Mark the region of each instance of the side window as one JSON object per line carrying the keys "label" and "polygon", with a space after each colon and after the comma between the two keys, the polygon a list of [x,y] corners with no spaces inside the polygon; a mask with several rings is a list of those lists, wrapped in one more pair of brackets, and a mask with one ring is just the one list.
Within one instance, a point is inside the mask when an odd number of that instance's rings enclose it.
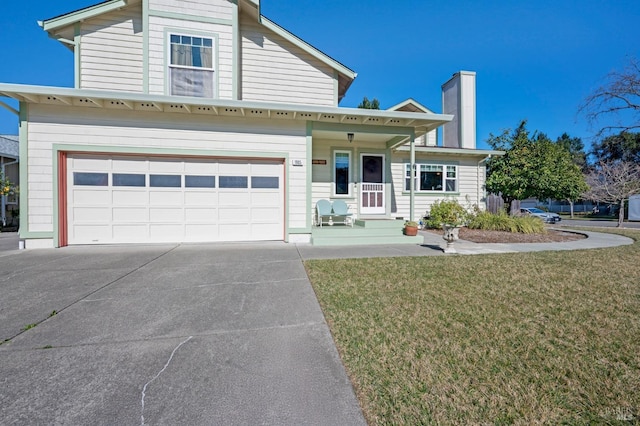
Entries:
{"label": "side window", "polygon": [[216,95],[214,84],[214,54],[213,38],[197,37],[173,34],[170,37],[169,83],[171,95],[212,98]]}
{"label": "side window", "polygon": [[334,195],[341,195],[346,196],[350,195],[351,161],[351,151],[334,151]]}

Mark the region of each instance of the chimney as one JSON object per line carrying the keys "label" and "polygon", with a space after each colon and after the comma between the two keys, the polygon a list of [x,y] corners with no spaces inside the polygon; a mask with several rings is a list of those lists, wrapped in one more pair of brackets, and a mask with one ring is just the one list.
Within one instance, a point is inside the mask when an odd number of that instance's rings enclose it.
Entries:
{"label": "chimney", "polygon": [[455,148],[476,149],[476,73],[469,71],[459,71],[452,76],[452,78],[442,85],[442,92],[443,114],[449,114],[454,115],[453,120],[443,126],[443,147]]}

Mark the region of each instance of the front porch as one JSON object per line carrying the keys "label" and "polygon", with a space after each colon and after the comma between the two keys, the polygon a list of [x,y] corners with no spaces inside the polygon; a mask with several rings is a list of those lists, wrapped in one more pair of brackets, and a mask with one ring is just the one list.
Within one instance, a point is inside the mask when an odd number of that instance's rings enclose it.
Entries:
{"label": "front porch", "polygon": [[314,246],[359,245],[386,244],[423,244],[423,238],[421,235],[415,236],[405,236],[403,233],[404,223],[404,219],[355,219],[353,227],[341,225],[326,226],[320,227],[314,226],[312,230],[311,242]]}

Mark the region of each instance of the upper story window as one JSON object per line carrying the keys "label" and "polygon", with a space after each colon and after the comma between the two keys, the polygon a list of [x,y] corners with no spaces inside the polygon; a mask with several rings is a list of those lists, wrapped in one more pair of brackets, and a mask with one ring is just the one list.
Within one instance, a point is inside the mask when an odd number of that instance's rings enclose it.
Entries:
{"label": "upper story window", "polygon": [[180,96],[203,97],[211,98],[215,97],[214,80],[214,51],[212,38],[171,34],[170,39],[170,57],[169,74],[170,94]]}
{"label": "upper story window", "polygon": [[[458,174],[456,165],[443,165],[421,164],[416,164],[415,177],[415,190],[426,192],[458,192]],[[410,190],[411,169],[410,164],[405,164],[405,190],[408,191]]]}

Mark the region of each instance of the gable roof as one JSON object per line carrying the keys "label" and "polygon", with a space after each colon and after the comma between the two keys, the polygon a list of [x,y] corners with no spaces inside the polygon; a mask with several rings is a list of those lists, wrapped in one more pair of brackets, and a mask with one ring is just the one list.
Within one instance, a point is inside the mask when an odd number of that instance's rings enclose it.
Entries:
{"label": "gable roof", "polygon": [[130,0],[107,0],[100,3],[80,9],[38,22],[38,23],[45,31],[50,32],[82,21],[88,19],[119,9],[126,6],[130,3]]}
{"label": "gable roof", "polygon": [[[260,2],[257,0],[244,0],[243,3],[248,4],[253,11],[250,15],[257,16],[257,21],[268,30],[280,36],[305,52],[309,54],[334,70],[338,72],[338,85],[339,101],[343,98],[353,81],[357,77],[357,73],[352,70],[333,58],[262,15],[260,9]],[[120,9],[134,3],[138,3],[138,0],[107,0],[100,3],[38,22],[41,27],[51,35],[57,31],[74,24],[107,13]],[[63,43],[65,40],[60,39]]]}
{"label": "gable roof", "polygon": [[387,109],[390,111],[401,111],[414,112],[433,113],[433,111],[411,98],[410,98],[402,102]]}
{"label": "gable roof", "polygon": [[19,141],[18,136],[12,135],[0,135],[0,156],[5,157],[12,158],[17,160],[19,157]]}

